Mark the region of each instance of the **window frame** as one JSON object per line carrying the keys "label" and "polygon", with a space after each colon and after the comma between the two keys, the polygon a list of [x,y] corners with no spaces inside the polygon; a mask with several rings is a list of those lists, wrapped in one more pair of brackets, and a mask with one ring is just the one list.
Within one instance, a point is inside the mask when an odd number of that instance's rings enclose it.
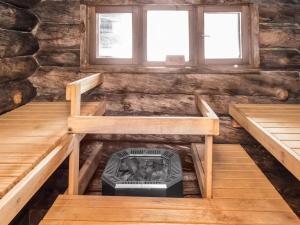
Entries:
{"label": "window frame", "polygon": [[143,65],[146,66],[166,66],[165,61],[148,61],[147,58],[147,50],[148,52],[147,45],[147,12],[150,11],[160,10],[161,11],[188,11],[189,31],[189,61],[186,61],[184,65],[180,65],[183,66],[189,66],[194,65],[194,56],[193,52],[194,42],[193,44],[194,36],[194,24],[193,20],[194,14],[192,6],[183,5],[175,6],[168,5],[160,6],[156,5],[152,5],[150,6],[144,6],[142,7],[143,13],[143,41],[142,39],[143,45],[142,53],[143,59]]}
{"label": "window frame", "polygon": [[[137,38],[138,38],[136,34],[138,33],[137,27],[138,15],[138,8],[131,6],[105,6],[101,7],[94,7],[90,13],[89,27],[89,50],[88,54],[89,56],[89,60],[91,64],[102,65],[113,64],[122,65],[126,65],[137,64],[138,60],[137,47]],[[97,44],[97,36],[96,31],[97,33],[96,22],[96,13],[132,13],[132,58],[96,58]]]}
{"label": "window frame", "polygon": [[[259,53],[259,23],[258,8],[256,4],[218,5],[201,5],[197,4],[179,5],[153,4],[149,5],[145,4],[137,5],[114,5],[110,6],[99,4],[90,4],[81,4],[81,24],[80,28],[82,33],[80,50],[80,68],[82,72],[112,71],[113,72],[168,72],[187,71],[200,72],[205,71],[222,72],[226,71],[239,73],[244,71],[247,72],[259,71],[260,60]],[[168,65],[164,62],[147,62],[147,10],[187,10],[189,13],[189,48],[190,60],[183,65]],[[204,59],[204,39],[203,35],[204,27],[204,12],[237,12],[237,10],[241,12],[241,33],[242,59]],[[96,36],[96,12],[112,13],[132,12],[132,29],[133,33],[132,48],[132,59],[103,58],[97,59],[96,56],[95,40]]]}
{"label": "window frame", "polygon": [[[248,6],[204,6],[202,7],[198,7],[198,29],[200,29],[200,33],[199,42],[200,49],[199,64],[203,65],[239,65],[248,64],[249,60],[249,34],[250,36],[249,30],[249,26],[248,11]],[[242,57],[240,58],[224,59],[226,58],[214,59],[205,59],[205,54],[204,19],[204,15],[206,12],[210,13],[235,12],[241,12],[241,30],[240,28],[241,36],[241,40]]]}

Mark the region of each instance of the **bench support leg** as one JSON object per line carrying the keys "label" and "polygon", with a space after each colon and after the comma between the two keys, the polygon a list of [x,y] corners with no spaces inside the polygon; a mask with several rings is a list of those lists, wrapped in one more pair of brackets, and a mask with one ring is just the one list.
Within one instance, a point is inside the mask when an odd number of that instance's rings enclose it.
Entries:
{"label": "bench support leg", "polygon": [[204,144],[200,144],[192,143],[191,147],[192,149],[192,156],[198,181],[199,187],[203,198],[213,198],[212,187],[212,175],[213,153],[212,155],[213,147],[213,136],[205,136],[205,142]]}
{"label": "bench support leg", "polygon": [[213,161],[212,157],[213,141],[213,136],[205,136],[204,155],[205,153],[204,160],[204,165],[205,181],[204,194],[206,198],[212,198],[212,165]]}
{"label": "bench support leg", "polygon": [[80,144],[80,140],[77,135],[74,135],[74,145],[72,153],[70,154],[69,161],[69,181],[68,194],[71,195],[78,195],[79,187],[79,158]]}

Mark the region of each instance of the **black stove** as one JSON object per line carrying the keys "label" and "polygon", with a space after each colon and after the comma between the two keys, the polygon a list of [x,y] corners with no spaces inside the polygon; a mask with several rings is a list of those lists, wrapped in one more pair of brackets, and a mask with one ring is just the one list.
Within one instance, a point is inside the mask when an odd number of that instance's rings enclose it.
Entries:
{"label": "black stove", "polygon": [[110,158],[106,166],[102,176],[102,195],[136,196],[163,197],[183,197],[183,178],[180,158],[177,153],[169,150],[163,149],[131,148],[128,148],[113,154]]}

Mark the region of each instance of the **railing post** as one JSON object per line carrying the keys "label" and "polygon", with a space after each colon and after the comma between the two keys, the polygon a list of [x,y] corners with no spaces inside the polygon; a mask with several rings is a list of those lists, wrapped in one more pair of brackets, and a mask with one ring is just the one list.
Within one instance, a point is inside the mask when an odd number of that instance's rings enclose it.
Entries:
{"label": "railing post", "polygon": [[70,95],[71,103],[70,101],[71,107],[71,116],[80,116],[81,98],[81,85],[79,84],[75,84],[71,86],[70,91]]}
{"label": "railing post", "polygon": [[68,183],[69,181],[68,190],[68,194],[71,195],[78,195],[79,189],[79,162],[80,144],[80,140],[78,137],[78,135],[72,135],[74,136],[73,139],[74,143],[73,144],[73,148],[72,152],[69,157],[69,176]]}
{"label": "railing post", "polygon": [[[69,181],[68,194],[71,195],[78,195],[79,189],[79,165],[80,145],[80,140],[78,139],[78,135],[73,135],[74,142],[73,147],[73,149],[69,157]],[[80,84],[76,84],[71,86],[70,92],[71,104],[71,116],[80,116],[81,98],[81,88]]]}
{"label": "railing post", "polygon": [[204,155],[204,166],[205,180],[205,184],[204,193],[206,198],[212,198],[212,173],[213,155],[212,153],[213,149],[213,136],[205,136],[205,140]]}
{"label": "railing post", "polygon": [[[102,84],[104,79],[103,75],[98,73],[93,75],[74,82],[68,84],[66,88],[66,100],[70,100],[70,117],[80,116],[81,112],[81,94],[85,93],[85,92]],[[80,146],[80,142],[82,138],[82,134],[73,134],[73,142],[72,151],[69,158],[69,181],[68,194],[73,195],[78,195],[79,191],[79,164]]]}

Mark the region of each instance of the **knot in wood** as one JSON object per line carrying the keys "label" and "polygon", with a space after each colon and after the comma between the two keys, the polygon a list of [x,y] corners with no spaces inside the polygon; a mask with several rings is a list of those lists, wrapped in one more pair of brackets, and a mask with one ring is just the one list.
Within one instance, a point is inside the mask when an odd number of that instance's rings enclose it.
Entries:
{"label": "knot in wood", "polygon": [[289,96],[289,92],[287,90],[279,88],[279,89],[276,90],[276,98],[279,100],[283,101],[287,100]]}
{"label": "knot in wood", "polygon": [[22,102],[22,93],[20,91],[16,91],[13,95],[13,100],[14,104],[18,105],[19,104]]}

